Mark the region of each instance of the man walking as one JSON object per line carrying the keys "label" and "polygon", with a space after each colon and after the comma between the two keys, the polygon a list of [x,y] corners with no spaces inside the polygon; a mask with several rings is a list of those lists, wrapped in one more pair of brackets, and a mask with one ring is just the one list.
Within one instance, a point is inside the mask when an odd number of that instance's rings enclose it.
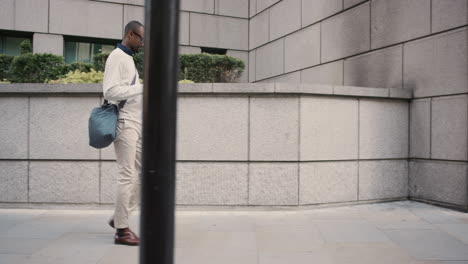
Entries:
{"label": "man walking", "polygon": [[143,87],[139,80],[139,76],[133,58],[134,53],[140,50],[144,44],[144,27],[139,21],[131,21],[126,25],[123,40],[110,54],[106,62],[104,75],[103,88],[104,98],[113,103],[119,105],[119,114],[117,130],[114,145],[118,168],[118,176],[116,201],[114,214],[108,225],[117,229],[114,238],[114,244],[130,245],[134,246],[139,244],[139,239],[135,233],[129,228],[129,215],[138,205],[140,198],[140,192],[142,152],[142,99]]}

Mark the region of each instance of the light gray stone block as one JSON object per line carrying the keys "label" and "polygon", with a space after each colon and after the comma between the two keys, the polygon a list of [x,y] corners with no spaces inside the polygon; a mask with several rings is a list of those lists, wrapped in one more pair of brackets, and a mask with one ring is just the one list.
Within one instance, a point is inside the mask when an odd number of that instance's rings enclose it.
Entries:
{"label": "light gray stone block", "polygon": [[376,97],[388,97],[389,95],[389,89],[385,88],[371,88],[365,87],[345,86],[334,86],[333,88],[334,94],[341,95],[363,96]]}
{"label": "light gray stone block", "polygon": [[2,0],[4,1],[0,1],[0,28],[2,29],[11,30],[15,29],[15,0]]}
{"label": "light gray stone block", "polygon": [[301,73],[301,82],[304,83],[325,84],[338,85],[343,85],[343,60],[325,64],[302,70]]}
{"label": "light gray stone block", "polygon": [[[455,237],[437,228],[434,230],[385,230],[385,235],[394,243],[413,259],[426,260],[419,263],[436,263],[440,261],[437,260],[444,260],[439,262],[444,264],[453,264],[457,263],[462,264],[467,261],[456,261],[461,259],[465,260],[468,259],[468,246]],[[450,214],[449,212],[443,211],[437,214],[442,215]]]}
{"label": "light gray stone block", "polygon": [[178,99],[177,160],[247,160],[248,150],[248,98],[238,97],[182,97]]}
{"label": "light gray stone block", "polygon": [[35,33],[33,36],[33,52],[36,53],[49,53],[61,56],[64,56],[64,39],[62,35],[58,35],[46,34]]}
{"label": "light gray stone block", "polygon": [[257,2],[256,12],[259,13],[266,9],[270,7],[281,0],[256,0]]}
{"label": "light gray stone block", "polygon": [[321,40],[322,51],[321,58],[321,62],[327,62],[366,51],[370,49],[370,25],[369,12],[370,4],[368,3],[347,11],[324,21],[321,26],[322,35]]}
{"label": "light gray stone block", "polygon": [[[130,1],[128,0],[92,0],[95,1],[107,3],[111,3],[126,4]],[[139,0],[134,0],[137,1]]]}
{"label": "light gray stone block", "polygon": [[284,39],[279,39],[279,40],[269,43],[266,45],[261,47],[256,50],[256,80],[260,80],[275,76],[284,73]]}
{"label": "light gray stone block", "polygon": [[332,94],[333,92],[333,87],[332,85],[316,84],[312,84],[302,83],[300,86],[300,88],[302,93],[319,94]]}
{"label": "light gray stone block", "polygon": [[178,86],[178,92],[181,93],[208,93],[213,92],[213,83],[179,83]]}
{"label": "light gray stone block", "polygon": [[289,72],[309,67],[315,65],[320,64],[320,25],[315,25],[306,28],[287,36],[285,39],[285,71]]}
{"label": "light gray stone block", "polygon": [[390,198],[406,198],[408,195],[408,161],[404,160],[390,160],[386,161],[359,161],[359,200],[387,199]]}
{"label": "light gray stone block", "polygon": [[404,49],[404,88],[413,89],[415,98],[420,97],[464,93],[468,92],[468,64],[466,59],[468,55],[466,44],[468,41],[468,29],[457,30],[444,34],[419,40],[405,44]]}
{"label": "light gray stone block", "polygon": [[115,203],[115,201],[117,190],[118,168],[116,162],[101,162],[100,171],[101,178],[100,179],[100,203]]}
{"label": "light gray stone block", "polygon": [[0,161],[0,183],[0,202],[28,202],[28,163],[24,161]]}
{"label": "light gray stone block", "polygon": [[201,53],[201,49],[199,47],[183,46],[179,46],[179,54],[196,54]]}
{"label": "light gray stone block", "polygon": [[371,37],[372,49],[378,48],[389,45],[413,39],[422,36],[430,34],[430,10],[431,0],[414,0],[410,1],[406,0],[395,0],[391,1],[381,0],[374,0],[372,3],[372,10],[371,25],[372,23]]}
{"label": "light gray stone block", "polygon": [[389,97],[392,98],[408,99],[412,99],[413,97],[413,92],[411,89],[397,88],[389,88]]}
{"label": "light gray stone block", "polygon": [[301,88],[300,83],[275,83],[275,93],[299,93],[301,92]]}
{"label": "light gray stone block", "polygon": [[460,95],[458,96],[452,96],[433,98],[432,103],[431,124],[432,122],[431,145],[431,158],[435,159],[454,160],[468,160],[468,141],[467,137],[468,133],[468,95]]}
{"label": "light gray stone block", "polygon": [[275,89],[275,85],[273,84],[261,83],[215,83],[214,82],[213,87],[215,93],[273,93]]}
{"label": "light gray stone block", "polygon": [[182,162],[177,164],[176,203],[182,205],[186,204],[195,205],[246,205],[248,202],[248,165],[245,163],[202,163]]}
{"label": "light gray stone block", "polygon": [[226,55],[242,60],[244,62],[245,66],[244,70],[239,78],[234,82],[243,83],[248,83],[249,67],[249,53],[248,51],[244,51],[228,50]]}
{"label": "light gray stone block", "polygon": [[302,0],[302,27],[309,25],[321,20],[334,14],[342,10],[343,8],[343,0]]}
{"label": "light gray stone block", "polygon": [[0,127],[0,159],[24,159],[28,158],[28,111],[29,105],[28,98],[12,97],[0,97],[0,123],[2,124]]}
{"label": "light gray stone block", "polygon": [[431,30],[433,33],[465,25],[468,23],[468,2],[465,0],[432,0],[432,28]]}
{"label": "light gray stone block", "polygon": [[358,147],[358,101],[355,99],[340,99],[321,97],[301,97],[301,120],[300,143],[300,160],[312,161],[315,160],[328,160],[357,159]]}
{"label": "light gray stone block", "polygon": [[111,145],[107,147],[100,150],[101,152],[101,159],[104,160],[116,160],[115,150],[114,147],[113,142]]}
{"label": "light gray stone block", "polygon": [[269,39],[274,40],[301,28],[301,0],[282,0],[277,4],[270,9],[270,22]]}
{"label": "light gray stone block", "polygon": [[300,72],[298,72],[300,71],[296,72],[285,74],[275,77],[267,79],[261,81],[259,82],[266,83],[284,83],[295,84],[299,84],[301,79]]}
{"label": "light gray stone block", "polygon": [[244,18],[248,18],[249,16],[249,0],[238,0],[234,1],[230,0],[215,0],[215,13],[220,15],[227,16],[239,17]]}
{"label": "light gray stone block", "polygon": [[403,102],[364,100],[360,100],[360,115],[359,120],[360,124],[359,157],[361,159],[405,158],[408,158],[408,102]]}
{"label": "light gray stone block", "polygon": [[300,205],[311,204],[329,203],[334,202],[342,202],[357,201],[357,162],[319,162],[317,163],[300,163]]}
{"label": "light gray stone block", "polygon": [[248,50],[248,20],[239,18],[235,18],[218,16],[192,13],[190,15],[190,44],[198,46],[215,47],[230,49],[244,50]]}
{"label": "light gray stone block", "polygon": [[95,203],[99,202],[99,166],[98,162],[40,162],[32,161],[30,164],[30,202],[37,202],[62,203]]}
{"label": "light gray stone block", "polygon": [[190,39],[189,35],[190,25],[189,13],[187,12],[180,12],[179,15],[179,44],[185,45],[189,45]]}
{"label": "light gray stone block", "polygon": [[49,19],[48,0],[15,0],[15,30],[34,32],[48,32],[48,27]]}
{"label": "light gray stone block", "polygon": [[146,5],[145,4],[145,0],[127,0],[127,3],[130,4],[142,6]]}
{"label": "light gray stone block", "polygon": [[300,93],[301,91],[300,83],[275,83],[275,93]]}
{"label": "light gray stone block", "polygon": [[249,205],[298,205],[298,163],[250,163],[249,168]]}
{"label": "light gray stone block", "polygon": [[184,11],[192,11],[196,12],[214,14],[214,7],[215,3],[214,0],[181,0],[180,3],[180,9]]}
{"label": "light gray stone block", "polygon": [[249,18],[253,17],[257,13],[256,10],[257,0],[249,0]]}
{"label": "light gray stone block", "polygon": [[33,95],[36,96],[47,96],[51,94],[55,96],[59,96],[63,95],[68,96],[97,96],[102,93],[102,84],[96,83],[77,83],[61,84],[27,83],[8,83],[6,84],[0,84],[0,93],[5,93],[10,95],[27,96]]}
{"label": "light gray stone block", "polygon": [[392,88],[402,88],[403,84],[402,64],[403,58],[403,48],[402,44],[397,46],[369,53],[344,60],[344,85],[369,87]]}
{"label": "light gray stone block", "polygon": [[269,27],[270,29],[269,20],[269,10],[266,11],[261,13],[249,20],[249,49],[253,49],[268,42],[269,40]]}
{"label": "light gray stone block", "polygon": [[[123,27],[129,22],[134,20],[138,21],[144,25],[145,21],[145,8],[141,6],[128,5],[124,5],[124,10]],[[181,22],[180,26],[181,32],[183,29],[182,23]],[[181,17],[184,12],[180,12]],[[122,34],[124,34],[124,28],[122,30]]]}
{"label": "light gray stone block", "polygon": [[[123,5],[111,4],[92,1],[79,1],[57,0],[50,0],[49,23],[49,33],[69,35],[71,31],[76,36],[81,36],[116,39],[122,39],[123,26]],[[77,21],[81,21],[81,23],[77,23]]]}
{"label": "light gray stone block", "polygon": [[431,135],[430,137],[431,129],[431,103],[430,99],[421,99],[417,100],[413,100],[410,104],[410,157],[415,158],[430,158],[430,153]]}
{"label": "light gray stone block", "polygon": [[426,199],[466,206],[468,202],[467,199],[467,168],[466,164],[458,163],[452,163],[417,161],[410,161],[410,196],[413,197]]}
{"label": "light gray stone block", "polygon": [[89,146],[88,129],[88,120],[91,110],[99,104],[98,98],[54,97],[36,97],[31,99],[30,104],[30,158],[35,159],[97,159],[99,154],[98,150]]}
{"label": "light gray stone block", "polygon": [[366,0],[344,0],[344,7],[345,9],[358,4],[362,2],[368,1]]}
{"label": "light gray stone block", "polygon": [[256,50],[252,50],[254,51],[249,51],[249,82],[255,82],[256,78]]}
{"label": "light gray stone block", "polygon": [[252,97],[250,101],[250,160],[281,161],[298,161],[299,144],[298,140],[299,134],[299,101],[298,97],[282,98]]}

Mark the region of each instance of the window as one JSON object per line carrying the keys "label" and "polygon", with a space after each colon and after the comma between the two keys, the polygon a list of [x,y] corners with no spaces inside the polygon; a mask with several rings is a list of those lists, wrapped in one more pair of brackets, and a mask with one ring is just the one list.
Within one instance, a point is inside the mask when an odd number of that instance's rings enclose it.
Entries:
{"label": "window", "polygon": [[32,42],[30,37],[12,34],[10,34],[6,32],[0,32],[0,54],[4,54],[14,56],[20,55],[20,43],[25,40],[29,40]]}
{"label": "window", "polygon": [[66,63],[81,62],[89,63],[93,63],[95,55],[101,53],[110,53],[117,46],[115,45],[121,41],[117,40],[86,40],[69,38],[65,38],[65,48],[64,55]]}
{"label": "window", "polygon": [[213,48],[201,47],[201,52],[204,53],[214,54],[221,55],[226,55],[227,53],[227,49]]}

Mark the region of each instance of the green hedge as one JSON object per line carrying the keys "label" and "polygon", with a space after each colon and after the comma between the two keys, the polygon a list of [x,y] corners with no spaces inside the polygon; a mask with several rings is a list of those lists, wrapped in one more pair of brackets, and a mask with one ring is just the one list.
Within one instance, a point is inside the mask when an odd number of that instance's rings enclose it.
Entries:
{"label": "green hedge", "polygon": [[93,57],[94,61],[94,63],[93,65],[95,70],[98,71],[102,71],[102,73],[105,69],[105,64],[107,59],[109,55],[109,53],[101,53],[99,54],[98,54]]}
{"label": "green hedge", "polygon": [[[10,81],[14,83],[44,83],[53,80],[57,80],[64,77],[67,73],[79,71],[80,72],[89,73],[93,69],[98,72],[103,72],[109,54],[104,53],[94,56],[94,64],[84,63],[78,63],[66,64],[63,57],[51,54],[34,54],[30,53],[30,42],[23,42],[21,45],[22,54],[14,57],[0,54],[0,81]],[[244,62],[238,59],[224,55],[215,55],[203,53],[199,54],[185,54],[180,56],[179,80],[191,80],[197,83],[232,82],[238,79],[244,70],[245,66]],[[135,54],[134,60],[141,78],[143,78],[143,72],[144,54],[142,52]]]}
{"label": "green hedge", "polygon": [[33,52],[32,48],[32,44],[31,44],[30,40],[25,40],[20,43],[20,54],[26,54],[31,53]]}
{"label": "green hedge", "polygon": [[23,54],[14,58],[11,64],[10,70],[11,76],[9,80],[15,83],[42,83],[59,78],[67,73],[67,67],[62,56],[60,56],[49,54],[36,54],[26,53],[28,54]]}
{"label": "green hedge", "polygon": [[88,63],[77,62],[73,63],[66,65],[66,72],[74,72],[78,70],[78,71],[83,72],[91,72],[94,68],[93,64],[89,63]]}
{"label": "green hedge", "polygon": [[65,77],[61,78],[57,80],[52,80],[47,83],[56,84],[79,83],[102,83],[104,75],[103,72],[99,71],[97,72],[93,69],[92,68],[89,72],[85,72],[78,70],[68,72]]}
{"label": "green hedge", "polygon": [[5,79],[10,79],[9,76],[9,70],[12,62],[14,58],[13,56],[6,55],[0,54],[0,81],[2,81]]}
{"label": "green hedge", "polygon": [[179,79],[185,79],[192,80],[197,83],[227,82],[232,82],[238,79],[243,71],[244,71],[245,65],[243,61],[226,55],[216,55],[204,53],[199,54],[185,54],[180,56],[180,66]]}

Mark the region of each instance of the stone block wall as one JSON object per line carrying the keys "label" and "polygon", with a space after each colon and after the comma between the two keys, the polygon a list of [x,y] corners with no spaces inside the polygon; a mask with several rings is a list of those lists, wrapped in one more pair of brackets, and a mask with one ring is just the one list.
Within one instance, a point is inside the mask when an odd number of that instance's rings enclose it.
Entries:
{"label": "stone block wall", "polygon": [[[417,93],[434,89],[443,86],[445,90],[453,89],[458,91],[466,89],[466,40],[468,20],[467,0],[280,0],[250,0],[249,40],[249,62],[250,66],[249,82],[317,83],[352,86],[398,88],[415,89]],[[449,87],[445,87],[442,82],[450,82]],[[422,83],[430,83],[428,88]],[[431,78],[439,81],[432,82]]]}
{"label": "stone block wall", "polygon": [[[179,86],[177,132],[177,205],[294,206],[350,202],[404,199],[408,198],[408,118],[410,94],[400,89],[379,89],[322,85],[264,84],[183,84]],[[100,85],[1,84],[0,89],[0,120],[3,124],[0,133],[0,202],[17,203],[59,203],[106,204],[114,202],[117,170],[112,146],[99,151],[88,146],[87,131],[87,120],[90,110],[101,101]]]}
{"label": "stone block wall", "polygon": [[[467,188],[468,156],[468,111],[467,107],[468,81],[468,1],[463,0],[273,0],[253,0],[250,5],[249,40],[249,57],[250,67],[249,82],[296,83],[315,83],[350,86],[397,88],[407,89],[415,94],[410,104],[409,120],[410,196],[416,199],[448,205],[466,206],[468,202]],[[387,132],[394,126],[370,114],[364,121],[370,126],[382,126],[382,134]],[[361,149],[360,158],[374,153],[372,149]],[[369,142],[366,146],[378,145],[386,139]],[[395,152],[386,148],[386,155],[393,156]],[[396,144],[404,144],[399,140],[395,140]]]}

